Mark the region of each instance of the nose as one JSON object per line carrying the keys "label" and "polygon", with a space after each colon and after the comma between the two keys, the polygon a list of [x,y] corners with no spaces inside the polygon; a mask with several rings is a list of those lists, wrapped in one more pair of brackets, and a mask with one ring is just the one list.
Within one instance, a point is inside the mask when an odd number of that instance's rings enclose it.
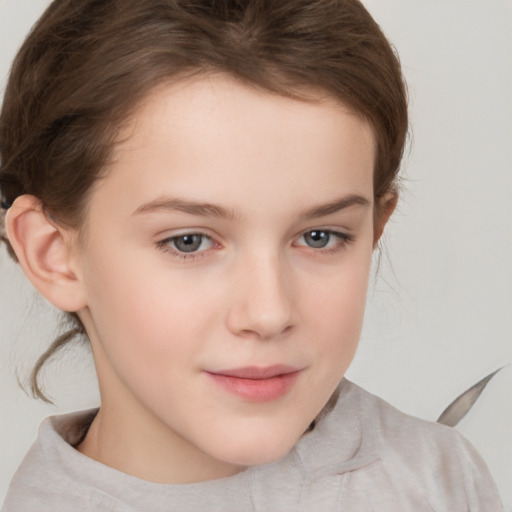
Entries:
{"label": "nose", "polygon": [[227,320],[229,330],[238,336],[256,338],[264,340],[279,338],[292,329],[293,325],[293,311],[291,283],[287,272],[286,265],[278,256],[261,256],[252,258],[249,263],[238,269],[233,285],[232,300]]}

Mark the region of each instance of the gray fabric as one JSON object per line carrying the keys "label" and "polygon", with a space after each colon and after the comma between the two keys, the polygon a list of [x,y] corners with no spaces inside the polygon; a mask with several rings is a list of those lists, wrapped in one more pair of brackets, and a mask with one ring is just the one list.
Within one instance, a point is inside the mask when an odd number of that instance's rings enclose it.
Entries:
{"label": "gray fabric", "polygon": [[275,463],[250,468],[232,477],[193,484],[177,485],[156,484],[138,479],[101,464],[81,454],[70,445],[77,440],[95,411],[87,411],[49,418],[41,424],[39,437],[26,456],[12,482],[3,508],[4,512],[85,512],[89,511],[118,512],[138,511],[149,512],[214,512],[218,511],[315,512],[331,511],[362,512],[498,512],[503,510],[494,484],[484,463],[465,439],[453,429],[407,416],[385,402],[344,379],[340,386],[340,395],[334,408],[318,422],[314,430],[304,436],[287,456]]}

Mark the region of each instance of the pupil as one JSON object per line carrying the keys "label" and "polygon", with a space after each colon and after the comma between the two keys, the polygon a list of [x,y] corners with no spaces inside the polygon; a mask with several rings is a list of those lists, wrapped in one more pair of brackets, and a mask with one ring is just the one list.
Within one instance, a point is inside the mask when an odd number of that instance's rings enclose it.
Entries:
{"label": "pupil", "polygon": [[310,247],[317,248],[323,248],[328,244],[329,240],[329,233],[325,231],[312,231],[307,234],[305,238],[307,243]]}
{"label": "pupil", "polygon": [[193,252],[197,250],[200,246],[202,241],[202,235],[185,235],[176,239],[174,243],[177,249],[182,252]]}

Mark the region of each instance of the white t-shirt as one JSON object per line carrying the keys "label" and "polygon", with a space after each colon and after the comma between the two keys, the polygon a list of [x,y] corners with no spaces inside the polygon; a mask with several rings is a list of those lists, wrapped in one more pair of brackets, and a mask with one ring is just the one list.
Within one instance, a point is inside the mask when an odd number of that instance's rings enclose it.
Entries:
{"label": "white t-shirt", "polygon": [[343,379],[336,405],[297,444],[286,456],[275,463],[252,467],[232,477],[198,483],[171,485],[148,482],[126,474],[88,458],[72,447],[79,442],[96,411],[86,411],[48,418],[42,423],[38,439],[32,447],[12,480],[2,512],[86,512],[91,511],[114,512],[217,512],[332,512],[499,512],[503,510],[496,488],[484,463],[468,442],[453,429],[407,416],[349,381]]}

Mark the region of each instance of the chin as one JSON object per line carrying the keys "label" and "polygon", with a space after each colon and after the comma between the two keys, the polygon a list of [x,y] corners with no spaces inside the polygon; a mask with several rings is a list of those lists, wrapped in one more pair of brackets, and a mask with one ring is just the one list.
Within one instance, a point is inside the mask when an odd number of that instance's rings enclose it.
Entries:
{"label": "chin", "polygon": [[234,439],[234,435],[229,441],[226,446],[217,445],[217,453],[212,455],[230,464],[242,466],[251,466],[267,464],[274,462],[284,457],[290,452],[302,435],[305,429],[301,428],[286,432],[280,432],[275,429],[263,429],[262,432],[247,432],[242,438]]}

